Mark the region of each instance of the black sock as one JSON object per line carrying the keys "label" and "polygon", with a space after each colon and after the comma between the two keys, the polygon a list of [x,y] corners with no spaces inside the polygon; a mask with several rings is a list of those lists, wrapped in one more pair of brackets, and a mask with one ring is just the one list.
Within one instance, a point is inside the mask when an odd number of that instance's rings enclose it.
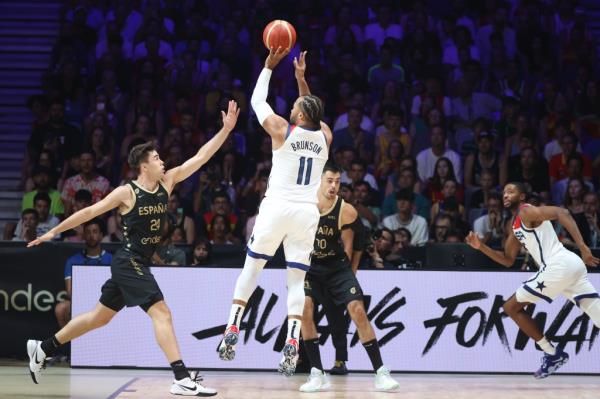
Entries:
{"label": "black sock", "polygon": [[62,344],[57,340],[56,336],[51,336],[53,337],[48,338],[41,343],[41,349],[43,350],[47,357],[51,357]]}
{"label": "black sock", "polygon": [[304,340],[304,345],[311,367],[314,367],[322,371],[323,369],[320,353],[319,343],[319,339]]}
{"label": "black sock", "polygon": [[384,365],[383,364],[379,347],[377,339],[372,340],[362,344],[363,345],[369,357],[373,367],[374,371],[378,371],[377,370]]}
{"label": "black sock", "polygon": [[171,366],[174,373],[175,377],[176,380],[180,380],[190,376],[189,372],[186,367],[182,360],[178,360],[169,364]]}

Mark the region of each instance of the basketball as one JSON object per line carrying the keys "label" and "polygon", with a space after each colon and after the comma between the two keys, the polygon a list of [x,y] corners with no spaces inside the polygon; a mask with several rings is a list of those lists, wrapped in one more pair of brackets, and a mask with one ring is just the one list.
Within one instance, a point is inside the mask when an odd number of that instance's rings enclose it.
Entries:
{"label": "basketball", "polygon": [[296,32],[294,27],[288,22],[284,20],[272,20],[265,28],[263,32],[263,42],[267,49],[282,47],[283,49],[290,50],[295,45],[296,39]]}

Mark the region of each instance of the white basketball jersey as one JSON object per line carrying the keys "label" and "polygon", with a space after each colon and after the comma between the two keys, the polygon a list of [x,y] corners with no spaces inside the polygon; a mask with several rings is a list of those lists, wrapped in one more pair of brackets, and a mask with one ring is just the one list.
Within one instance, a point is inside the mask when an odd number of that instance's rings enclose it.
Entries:
{"label": "white basketball jersey", "polygon": [[[512,228],[516,238],[523,244],[529,253],[541,268],[545,268],[547,264],[561,252],[566,250],[559,240],[552,224],[550,221],[543,221],[538,227],[531,229],[524,225],[518,213],[513,222]],[[519,209],[530,205],[524,203]]]}
{"label": "white basketball jersey", "polygon": [[320,185],[322,172],[328,157],[328,149],[325,135],[321,130],[311,131],[298,126],[290,125],[283,145],[278,149],[273,151],[271,171],[267,190],[265,196],[271,198],[277,198],[287,201],[317,203],[317,193]]}

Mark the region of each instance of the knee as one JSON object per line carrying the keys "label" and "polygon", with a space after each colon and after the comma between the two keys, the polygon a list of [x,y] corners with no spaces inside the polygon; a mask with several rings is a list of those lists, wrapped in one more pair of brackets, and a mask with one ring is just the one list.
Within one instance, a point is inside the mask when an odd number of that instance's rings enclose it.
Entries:
{"label": "knee", "polygon": [[353,320],[356,324],[363,324],[369,321],[368,320],[364,306],[362,302],[357,300],[354,300],[347,305],[348,312]]}
{"label": "knee", "polygon": [[303,314],[303,318],[307,320],[312,320],[313,316],[314,308],[314,303],[310,297],[306,296],[305,298]]}
{"label": "knee", "polygon": [[518,313],[522,308],[522,305],[517,302],[513,297],[504,303],[503,308],[504,312],[510,317],[512,317]]}
{"label": "knee", "polygon": [[161,306],[160,304],[152,315],[152,318],[159,322],[166,323],[172,323],[172,314],[169,308],[166,304],[162,304]]}

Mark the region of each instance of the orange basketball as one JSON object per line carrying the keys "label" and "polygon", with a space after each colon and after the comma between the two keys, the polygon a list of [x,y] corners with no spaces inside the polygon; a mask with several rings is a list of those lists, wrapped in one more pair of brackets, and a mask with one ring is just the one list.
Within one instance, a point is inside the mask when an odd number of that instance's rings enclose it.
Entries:
{"label": "orange basketball", "polygon": [[296,32],[294,27],[288,22],[284,20],[272,20],[265,28],[263,32],[263,42],[267,49],[273,48],[276,49],[279,47],[289,50],[295,45],[296,39]]}

